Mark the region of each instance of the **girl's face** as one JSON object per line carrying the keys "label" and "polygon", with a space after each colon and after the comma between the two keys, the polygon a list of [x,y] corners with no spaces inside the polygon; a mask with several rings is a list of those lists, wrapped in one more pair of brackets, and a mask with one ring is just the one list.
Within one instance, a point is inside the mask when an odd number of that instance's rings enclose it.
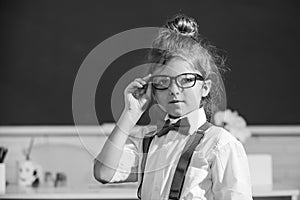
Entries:
{"label": "girl's face", "polygon": [[[162,109],[170,115],[178,117],[184,115],[197,109],[200,107],[202,97],[207,96],[210,90],[211,85],[211,81],[207,80],[203,81],[197,80],[194,86],[189,88],[182,88],[177,85],[173,78],[168,89],[162,90],[154,90],[154,97]],[[188,62],[180,58],[176,57],[173,58],[164,66],[155,70],[153,75],[167,75],[171,77],[175,77],[181,74],[186,73],[194,73],[202,75],[199,71],[194,69]]]}

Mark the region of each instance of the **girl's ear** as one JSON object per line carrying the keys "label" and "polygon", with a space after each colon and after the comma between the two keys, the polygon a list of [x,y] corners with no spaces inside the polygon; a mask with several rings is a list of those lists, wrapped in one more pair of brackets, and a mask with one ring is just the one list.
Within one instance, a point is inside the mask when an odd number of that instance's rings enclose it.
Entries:
{"label": "girl's ear", "polygon": [[202,97],[206,97],[209,93],[211,88],[212,83],[210,79],[207,80],[206,79],[203,83],[202,90]]}

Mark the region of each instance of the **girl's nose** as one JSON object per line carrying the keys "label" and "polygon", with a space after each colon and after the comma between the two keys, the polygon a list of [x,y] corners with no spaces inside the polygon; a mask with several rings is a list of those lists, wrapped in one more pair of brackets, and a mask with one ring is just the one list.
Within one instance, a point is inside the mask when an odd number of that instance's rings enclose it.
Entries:
{"label": "girl's nose", "polygon": [[175,81],[176,80],[172,80],[168,89],[169,90],[169,94],[172,95],[178,95],[179,93],[181,88],[178,87]]}

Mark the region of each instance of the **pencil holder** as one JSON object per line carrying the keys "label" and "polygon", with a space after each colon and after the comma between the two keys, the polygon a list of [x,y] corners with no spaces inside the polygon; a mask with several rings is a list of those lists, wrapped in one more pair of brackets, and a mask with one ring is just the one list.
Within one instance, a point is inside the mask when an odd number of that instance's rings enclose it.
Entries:
{"label": "pencil holder", "polygon": [[0,194],[5,194],[6,186],[6,176],[5,172],[6,174],[5,170],[6,172],[5,168],[5,164],[4,163],[0,163]]}
{"label": "pencil holder", "polygon": [[19,161],[17,165],[18,165],[18,185],[21,186],[29,186],[38,187],[43,179],[42,174],[42,170],[41,166],[36,163],[29,160],[24,160],[26,161]]}

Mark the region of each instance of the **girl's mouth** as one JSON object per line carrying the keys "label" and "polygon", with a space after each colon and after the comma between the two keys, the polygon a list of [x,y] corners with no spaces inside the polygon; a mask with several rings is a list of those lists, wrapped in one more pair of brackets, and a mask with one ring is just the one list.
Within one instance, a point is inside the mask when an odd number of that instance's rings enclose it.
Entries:
{"label": "girl's mouth", "polygon": [[168,102],[170,103],[168,104],[174,104],[179,103],[184,101],[177,100],[173,100]]}

